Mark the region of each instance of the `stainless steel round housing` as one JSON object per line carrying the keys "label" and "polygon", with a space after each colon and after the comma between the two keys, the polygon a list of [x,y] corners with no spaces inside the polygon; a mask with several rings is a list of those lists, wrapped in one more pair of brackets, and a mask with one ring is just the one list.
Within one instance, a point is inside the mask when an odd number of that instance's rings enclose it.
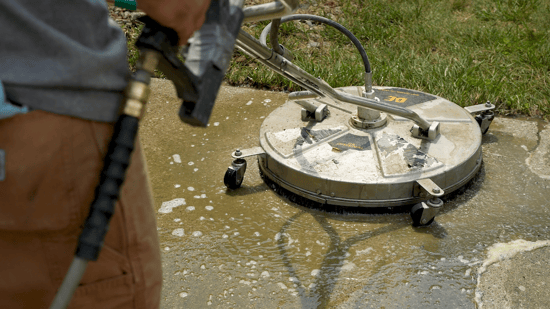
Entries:
{"label": "stainless steel round housing", "polygon": [[[478,124],[468,111],[441,97],[413,90],[390,87],[375,87],[375,96],[383,102],[408,108],[430,122],[436,121],[440,123],[439,134],[434,140],[416,138],[411,135],[412,121],[401,117],[382,113],[387,120],[381,127],[363,129],[353,125],[352,116],[357,114],[357,106],[327,98],[306,100],[315,105],[326,104],[331,112],[323,121],[301,120],[301,105],[289,100],[270,114],[263,123],[260,130],[260,144],[266,154],[259,156],[260,169],[268,178],[289,191],[317,202],[334,205],[368,207],[392,207],[412,204],[428,198],[430,194],[421,188],[418,181],[428,178],[447,194],[466,184],[480,168],[482,159],[481,132]],[[346,87],[335,90],[359,96],[365,89],[361,87]]]}

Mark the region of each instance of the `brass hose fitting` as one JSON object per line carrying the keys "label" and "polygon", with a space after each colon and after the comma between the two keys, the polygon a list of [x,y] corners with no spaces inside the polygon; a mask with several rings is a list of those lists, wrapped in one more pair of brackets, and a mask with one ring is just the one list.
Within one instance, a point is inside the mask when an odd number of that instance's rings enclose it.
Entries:
{"label": "brass hose fitting", "polygon": [[149,85],[145,83],[139,81],[131,80],[125,90],[125,96],[126,98],[123,110],[124,114],[135,117],[141,119],[144,114],[145,110],[145,105],[148,101],[149,96],[150,92]]}
{"label": "brass hose fitting", "polygon": [[125,102],[122,108],[122,113],[140,119],[142,118],[145,112],[145,106],[148,101],[150,93],[149,82],[151,77],[154,73],[159,61],[160,55],[159,53],[151,50],[143,50],[141,53],[140,58],[137,64],[137,70],[129,82],[125,90]]}

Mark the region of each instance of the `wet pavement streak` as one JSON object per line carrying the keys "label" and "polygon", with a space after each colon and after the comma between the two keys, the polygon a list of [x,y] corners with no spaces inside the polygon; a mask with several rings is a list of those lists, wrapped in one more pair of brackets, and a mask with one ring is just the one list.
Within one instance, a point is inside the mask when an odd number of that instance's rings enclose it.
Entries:
{"label": "wet pavement streak", "polygon": [[258,146],[260,124],[268,114],[286,101],[286,94],[240,88],[222,87],[208,128],[194,128],[182,123],[177,115],[180,106],[171,83],[155,79],[152,83],[152,95],[140,131],[155,200],[164,274],[161,308],[477,308],[550,308],[550,296],[545,292],[550,284],[548,246],[550,219],[549,125],[538,121],[497,118],[483,139],[484,164],[479,174],[463,189],[446,198],[444,208],[429,228],[412,228],[409,213],[385,215],[328,213],[299,206],[273,192],[261,179],[255,157],[248,158],[248,167],[242,187],[231,192],[223,184],[224,174],[231,162],[231,154],[236,148],[244,149]]}

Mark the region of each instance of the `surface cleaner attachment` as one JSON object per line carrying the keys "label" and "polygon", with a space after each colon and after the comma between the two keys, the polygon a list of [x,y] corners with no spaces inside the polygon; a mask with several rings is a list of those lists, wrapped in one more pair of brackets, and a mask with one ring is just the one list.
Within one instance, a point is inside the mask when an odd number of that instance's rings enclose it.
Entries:
{"label": "surface cleaner attachment", "polygon": [[[329,210],[335,207],[379,209],[401,209],[410,210],[414,226],[426,226],[431,224],[443,205],[441,197],[465,185],[480,169],[482,162],[481,134],[486,132],[493,117],[494,105],[488,104],[465,109],[441,97],[419,91],[396,87],[373,87],[372,72],[365,51],[359,42],[349,31],[338,24],[325,18],[311,15],[292,15],[273,22],[264,29],[259,41],[244,31],[239,32],[237,48],[306,90],[289,94],[288,101],[268,115],[260,127],[258,147],[233,152],[234,161],[227,171],[223,182],[232,190],[243,184],[246,157],[257,156],[261,177],[276,190],[280,188],[296,197],[288,199],[311,201]],[[335,27],[349,38],[359,50],[365,70],[365,85],[344,87],[335,89],[322,80],[300,69],[280,50],[276,34],[278,24],[297,19],[306,19]],[[273,50],[267,46],[266,39],[268,31]]]}

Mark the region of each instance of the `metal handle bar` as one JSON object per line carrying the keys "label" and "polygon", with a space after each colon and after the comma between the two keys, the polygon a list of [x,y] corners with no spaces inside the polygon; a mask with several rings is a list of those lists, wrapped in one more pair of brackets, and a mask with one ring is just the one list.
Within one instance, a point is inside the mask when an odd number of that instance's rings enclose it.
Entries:
{"label": "metal handle bar", "polygon": [[270,3],[256,5],[249,7],[243,8],[244,18],[243,23],[254,22],[279,18],[288,15],[292,13],[298,8],[299,2],[298,0],[277,0]]}
{"label": "metal handle bar", "polygon": [[322,97],[329,97],[333,99],[373,109],[406,118],[411,120],[424,130],[430,129],[430,123],[415,112],[407,108],[397,106],[377,101],[372,99],[351,95],[334,90],[329,84],[320,79],[316,78],[288,60],[264,46],[255,38],[241,29],[237,38],[236,45],[241,51],[257,60],[276,72],[280,74],[299,85]]}

